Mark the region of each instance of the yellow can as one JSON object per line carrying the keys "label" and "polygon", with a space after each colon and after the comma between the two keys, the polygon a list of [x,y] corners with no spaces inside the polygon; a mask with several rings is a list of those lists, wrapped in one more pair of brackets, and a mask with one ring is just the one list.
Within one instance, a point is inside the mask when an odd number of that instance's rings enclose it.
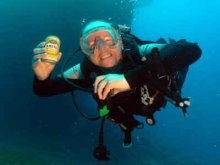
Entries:
{"label": "yellow can", "polygon": [[53,36],[51,35],[47,37],[46,36],[45,43],[46,41],[45,48],[46,46],[46,51],[47,55],[43,58],[43,61],[48,62],[54,64],[56,64],[58,61],[58,56],[60,48],[60,44],[61,44],[60,40],[57,36]]}

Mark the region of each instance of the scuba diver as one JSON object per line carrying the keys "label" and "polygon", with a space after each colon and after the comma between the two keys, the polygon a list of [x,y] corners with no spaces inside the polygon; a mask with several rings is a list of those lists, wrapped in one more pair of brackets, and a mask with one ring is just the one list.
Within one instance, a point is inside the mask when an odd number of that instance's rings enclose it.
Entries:
{"label": "scuba diver", "polygon": [[[168,101],[176,106],[181,108],[185,116],[186,114],[186,109],[190,104],[190,98],[181,98],[181,91],[189,66],[201,57],[201,50],[197,44],[188,42],[184,39],[177,41],[171,39],[169,44],[163,38],[155,42],[149,41],[143,41],[130,33],[130,28],[103,20],[94,20],[85,25],[80,34],[80,50],[84,53],[84,58],[82,62],[61,73],[55,77],[50,77],[55,65],[42,61],[45,56],[45,42],[41,42],[34,50],[34,54],[32,64],[33,70],[35,74],[33,84],[34,93],[40,96],[45,97],[78,90],[84,90],[92,94],[94,98],[97,102],[99,115],[103,118],[100,133],[100,144],[94,151],[94,156],[100,160],[108,160],[107,156],[109,153],[103,143],[103,124],[105,118],[118,125],[125,134],[123,144],[124,148],[132,146],[131,133],[134,128],[142,128],[144,124],[135,119],[134,115],[145,116],[147,125],[155,125],[154,113],[165,107]],[[59,60],[61,59],[62,53],[59,53]]]}

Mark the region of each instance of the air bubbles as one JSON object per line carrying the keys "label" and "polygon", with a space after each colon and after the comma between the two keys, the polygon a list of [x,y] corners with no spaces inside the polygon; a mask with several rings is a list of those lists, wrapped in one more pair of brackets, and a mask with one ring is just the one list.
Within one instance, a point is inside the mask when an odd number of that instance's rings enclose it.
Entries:
{"label": "air bubbles", "polygon": [[85,24],[86,20],[84,17],[81,22],[81,26],[83,26]]}

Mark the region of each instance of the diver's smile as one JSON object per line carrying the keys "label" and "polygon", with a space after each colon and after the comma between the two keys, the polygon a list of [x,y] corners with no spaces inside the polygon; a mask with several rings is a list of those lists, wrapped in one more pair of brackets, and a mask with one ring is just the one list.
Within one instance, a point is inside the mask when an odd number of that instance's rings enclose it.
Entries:
{"label": "diver's smile", "polygon": [[104,60],[108,58],[113,56],[110,54],[106,54],[108,55],[101,56],[101,58],[99,59]]}

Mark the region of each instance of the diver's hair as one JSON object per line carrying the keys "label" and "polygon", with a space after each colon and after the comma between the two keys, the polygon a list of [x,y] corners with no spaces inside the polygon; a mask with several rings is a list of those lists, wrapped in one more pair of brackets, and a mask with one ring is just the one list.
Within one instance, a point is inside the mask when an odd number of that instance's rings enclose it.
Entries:
{"label": "diver's hair", "polygon": [[109,25],[117,30],[119,29],[119,28],[118,24],[114,23],[115,22],[111,22],[101,19],[96,19],[89,21],[83,28],[80,33],[80,37],[82,37],[83,34],[85,29],[87,28],[85,27],[87,27],[94,22],[100,21],[101,22],[109,24]]}

